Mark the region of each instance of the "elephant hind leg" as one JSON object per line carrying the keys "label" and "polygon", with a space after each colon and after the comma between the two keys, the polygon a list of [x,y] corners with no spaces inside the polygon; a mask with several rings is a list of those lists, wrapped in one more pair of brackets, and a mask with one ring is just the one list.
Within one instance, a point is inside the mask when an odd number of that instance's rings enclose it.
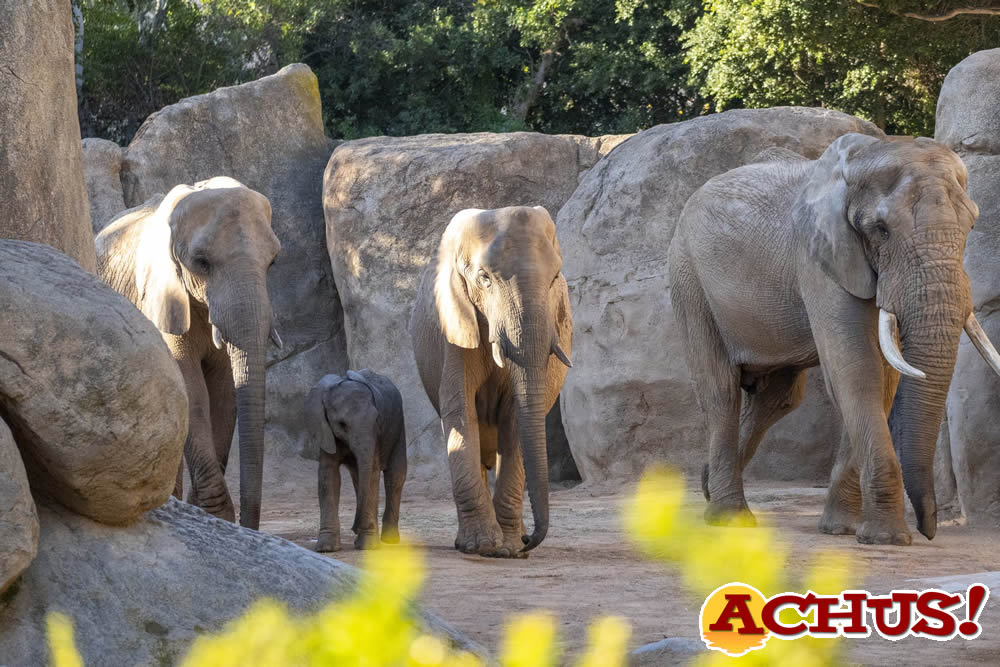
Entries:
{"label": "elephant hind leg", "polygon": [[802,369],[792,368],[786,368],[777,370],[759,378],[755,384],[755,392],[744,397],[740,422],[740,442],[739,447],[742,470],[746,468],[767,431],[782,418],[797,408],[804,398],[806,387],[806,374]]}

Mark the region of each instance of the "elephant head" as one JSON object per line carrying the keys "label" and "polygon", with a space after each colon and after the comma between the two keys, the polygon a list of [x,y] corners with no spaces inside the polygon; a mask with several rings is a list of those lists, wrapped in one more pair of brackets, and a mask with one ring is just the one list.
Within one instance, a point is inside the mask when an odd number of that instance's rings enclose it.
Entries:
{"label": "elephant head", "polygon": [[533,534],[525,539],[525,552],[542,542],[548,529],[548,479],[545,425],[549,358],[554,355],[568,367],[571,363],[559,342],[557,327],[559,307],[568,287],[561,273],[562,258],[552,219],[543,207],[511,207],[488,211],[464,209],[451,220],[441,239],[434,287],[437,310],[447,342],[466,349],[481,348],[502,372],[514,402],[525,472],[534,520]]}
{"label": "elephant head", "polygon": [[930,139],[888,142],[857,134],[847,134],[832,144],[814,164],[812,176],[796,202],[795,217],[806,225],[809,254],[842,288],[861,299],[874,299],[879,309],[878,343],[887,362],[903,375],[892,409],[891,425],[894,444],[899,454],[905,488],[915,510],[920,532],[930,539],[936,533],[936,507],[933,472],[934,452],[963,327],[986,360],[1000,373],[1000,358],[973,315],[969,280],[962,263],[966,239],[979,213],[966,190],[967,171],[957,154]]}
{"label": "elephant head", "polygon": [[262,480],[265,383],[265,353],[269,335],[280,347],[280,340],[272,327],[272,311],[266,284],[266,275],[281,246],[271,227],[271,208],[268,198],[230,178],[218,177],[189,186],[179,185],[172,189],[157,207],[152,224],[148,225],[136,251],[136,285],[142,312],[166,334],[184,335],[191,326],[193,309],[203,309],[211,326],[211,338],[216,347],[226,349],[231,361],[236,392],[240,453],[240,524],[256,529],[259,523]]}

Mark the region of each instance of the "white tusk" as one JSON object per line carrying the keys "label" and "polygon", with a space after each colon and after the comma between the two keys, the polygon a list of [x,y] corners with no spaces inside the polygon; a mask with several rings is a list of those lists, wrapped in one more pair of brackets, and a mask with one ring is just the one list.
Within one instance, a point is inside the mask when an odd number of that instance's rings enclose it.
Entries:
{"label": "white tusk", "polygon": [[502,351],[500,345],[498,341],[492,341],[492,353],[493,359],[496,364],[499,368],[504,368],[504,361]]}
{"label": "white tusk", "polygon": [[557,341],[553,341],[551,352],[565,365],[569,368],[573,366],[570,360],[561,347]]}
{"label": "white tusk", "polygon": [[276,329],[272,327],[270,331],[270,339],[279,350],[283,349],[283,343]]}
{"label": "white tusk", "polygon": [[921,379],[926,378],[926,373],[908,364],[903,357],[897,342],[897,335],[898,327],[896,315],[879,308],[879,342],[882,353],[890,365],[902,374]]}
{"label": "white tusk", "polygon": [[212,328],[212,336],[214,345],[219,349],[222,349],[224,346],[224,342],[221,333],[217,327],[213,323]]}
{"label": "white tusk", "polygon": [[964,326],[965,331],[976,348],[984,359],[999,376],[1000,374],[1000,355],[991,342],[973,313],[970,312]]}

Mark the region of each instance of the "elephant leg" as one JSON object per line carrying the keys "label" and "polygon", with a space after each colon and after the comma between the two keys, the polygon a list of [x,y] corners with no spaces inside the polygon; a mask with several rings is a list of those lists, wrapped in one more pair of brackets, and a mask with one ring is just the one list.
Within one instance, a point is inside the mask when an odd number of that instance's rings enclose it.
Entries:
{"label": "elephant leg", "polygon": [[[858,542],[865,543],[908,545],[913,541],[905,522],[901,467],[894,450],[888,425],[887,400],[894,382],[893,376],[885,371],[884,361],[874,334],[875,313],[873,304],[845,305],[833,321],[818,321],[815,335],[821,363],[825,369],[829,388],[840,410],[851,445],[853,459],[858,464],[862,505],[862,521],[856,531]],[[853,483],[845,476],[853,474],[849,460],[838,481],[838,494],[841,487],[849,491]],[[858,331],[871,331],[872,335],[864,337],[856,335]]]}
{"label": "elephant leg", "polygon": [[474,400],[476,388],[466,377],[463,363],[454,359],[448,359],[443,370],[442,395],[440,400],[442,429],[446,440],[453,495],[456,506],[459,526],[455,542],[456,549],[465,553],[488,553],[499,549],[503,542],[503,535],[497,520],[488,489],[483,479],[479,435],[479,423]]}
{"label": "elephant leg", "polygon": [[320,508],[320,526],[318,534],[316,552],[333,552],[341,549],[340,537],[339,504],[341,482],[340,475],[340,459],[335,455],[320,449],[318,468],[318,492]]}
{"label": "elephant leg", "polygon": [[224,475],[227,468],[237,418],[235,390],[230,362],[227,355],[218,355],[221,359],[213,360],[212,364],[206,368],[205,379],[208,390],[211,412],[212,434],[216,458]]}
{"label": "elephant leg", "polygon": [[523,544],[521,536],[527,534],[523,525],[523,503],[525,483],[525,474],[520,446],[519,431],[512,413],[503,422],[498,430],[498,453],[496,484],[493,501],[496,516],[503,534],[503,545],[498,549],[485,555],[508,558],[526,558],[529,554],[521,551]]}
{"label": "elephant leg", "polygon": [[358,496],[357,500],[359,524],[357,533],[354,543],[356,549],[367,549],[376,547],[378,542],[378,532],[377,517],[379,498],[379,487],[380,471],[376,465],[376,460],[372,452],[367,452],[359,456],[356,452],[358,475]]}
{"label": "elephant leg", "polygon": [[200,507],[211,514],[229,521],[235,521],[235,510],[226,485],[223,473],[216,456],[212,430],[209,394],[200,363],[185,360],[179,364],[188,394],[189,404],[189,429],[185,447],[185,458],[192,482],[188,502]]}
{"label": "elephant leg", "polygon": [[381,538],[383,542],[394,544],[399,542],[399,531],[398,527],[402,490],[406,475],[407,466],[405,437],[401,436],[399,442],[395,445],[384,473],[384,482],[386,498],[386,505],[383,513]]}
{"label": "elephant leg", "polygon": [[489,470],[497,468],[498,448],[498,428],[494,425],[481,422],[478,424],[479,430],[480,453],[481,465],[481,474],[483,482],[488,492],[490,491],[489,476]]}

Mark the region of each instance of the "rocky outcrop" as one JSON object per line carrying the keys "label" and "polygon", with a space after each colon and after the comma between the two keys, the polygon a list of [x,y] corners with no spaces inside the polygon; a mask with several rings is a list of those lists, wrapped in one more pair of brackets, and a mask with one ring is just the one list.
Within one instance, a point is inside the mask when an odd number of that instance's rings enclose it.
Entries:
{"label": "rocky outcrop", "polygon": [[269,289],[277,327],[285,347],[269,350],[266,447],[273,452],[290,451],[304,434],[301,424],[302,403],[310,388],[326,373],[344,373],[347,367],[340,305],[325,249],[325,235],[321,194],[322,174],[332,148],[324,135],[317,79],[305,65],[292,65],[257,81],[182,100],[149,116],[125,152],[121,173],[126,206],[138,206],[156,192],[165,193],[178,183],[193,183],[216,176],[228,176],[267,196],[272,206],[272,227],[283,247],[268,277]]}
{"label": "rocky outcrop", "polygon": [[[56,610],[68,615],[74,623],[76,644],[86,665],[176,665],[199,634],[220,631],[226,622],[240,615],[253,601],[266,597],[284,602],[295,611],[308,612],[352,592],[357,581],[354,568],[297,546],[285,540],[252,531],[213,517],[174,498],[129,527],[115,528],[101,525],[60,509],[40,506],[41,536],[39,555],[23,576],[16,593],[0,607],[0,655],[6,665],[47,665],[46,614]],[[464,648],[482,653],[480,649],[434,616],[424,613],[422,618],[429,629]]]}
{"label": "rocky outcrop", "polygon": [[[996,114],[1000,100],[1000,48],[973,54],[954,67],[947,75],[938,100],[935,138],[959,154],[969,170],[968,187],[970,195],[979,207],[980,215],[967,240],[964,262],[971,281],[975,315],[995,345],[1000,343],[1000,274],[996,271],[1000,260],[1000,117]],[[952,383],[947,402],[947,437],[939,439],[939,447],[949,450],[936,458],[936,480],[947,480],[953,475],[955,488],[962,510],[970,522],[997,525],[1000,514],[1000,451],[997,447],[997,416],[1000,412],[1000,381],[963,333],[961,340]],[[938,488],[939,499],[948,493]]]}
{"label": "rocky outcrop", "polygon": [[[666,257],[676,221],[688,197],[709,178],[755,160],[782,158],[781,150],[757,155],[767,148],[782,148],[814,160],[835,138],[850,131],[883,136],[874,125],[834,111],[802,108],[778,108],[757,110],[737,110],[645,130],[619,146],[586,174],[556,219],[564,259],[563,270],[569,282],[575,331],[572,369],[562,392],[563,418],[572,452],[584,480],[634,479],[649,462],[662,459],[695,473],[705,462],[706,433],[703,413],[698,407],[682,341],[670,305],[670,288]],[[806,400],[798,410],[770,430],[747,474],[780,479],[825,479],[840,435],[840,424],[822,388],[821,375],[813,369]]]}
{"label": "rocky outcrop", "polygon": [[77,114],[74,66],[74,34],[69,7],[62,0],[41,0],[30,2],[18,0],[0,0],[0,162],[0,238],[12,238],[49,244],[72,256],[88,271],[95,272],[96,262],[82,171],[81,138]]}
{"label": "rocky outcrop", "polygon": [[0,484],[0,595],[4,592],[30,564],[37,552],[39,529],[36,511],[20,454],[15,444],[11,433],[4,421],[0,419]]}
{"label": "rocky outcrop", "polygon": [[419,278],[429,258],[435,253],[442,233],[452,215],[464,208],[497,208],[512,205],[542,205],[554,216],[576,188],[580,176],[621,138],[596,139],[528,133],[494,134],[481,133],[393,138],[382,137],[348,142],[335,149],[324,175],[324,203],[328,253],[343,305],[350,367],[369,367],[390,377],[402,393],[406,414],[410,478],[429,478],[448,484],[446,456],[438,419],[417,376],[407,325]]}
{"label": "rocky outcrop", "polygon": [[131,303],[66,256],[48,246],[20,241],[0,241],[0,319],[4,324],[0,345],[0,415],[11,428],[22,456],[33,491],[53,498],[76,512],[105,523],[125,523],[165,501],[173,489],[187,431],[187,398],[180,371],[156,328]]}
{"label": "rocky outcrop", "polygon": [[82,143],[84,176],[89,202],[91,223],[94,235],[101,231],[109,222],[126,209],[120,175],[123,152],[121,147],[113,142],[96,138],[86,138]]}

